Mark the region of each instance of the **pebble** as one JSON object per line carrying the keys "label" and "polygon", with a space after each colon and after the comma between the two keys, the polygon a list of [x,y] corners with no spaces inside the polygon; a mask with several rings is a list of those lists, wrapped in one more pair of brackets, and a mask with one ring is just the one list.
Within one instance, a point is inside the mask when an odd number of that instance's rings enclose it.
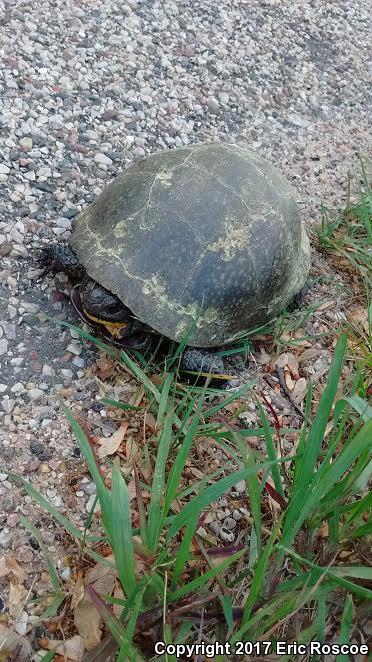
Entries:
{"label": "pebble", "polygon": [[37,400],[38,400],[44,396],[45,395],[44,391],[38,388],[30,388],[27,393],[29,398],[34,401]]}
{"label": "pebble", "polygon": [[8,350],[8,340],[4,338],[1,338],[0,341],[0,355],[6,354]]}
{"label": "pebble", "polygon": [[111,158],[110,158],[105,154],[101,153],[97,153],[94,157],[94,161],[100,165],[110,166],[113,162]]}
{"label": "pebble", "polygon": [[0,532],[0,545],[3,549],[7,549],[10,547],[12,539],[12,533],[3,529]]}
{"label": "pebble", "polygon": [[223,527],[229,530],[232,530],[236,528],[237,524],[235,518],[228,517],[224,522],[223,525]]}
{"label": "pebble", "polygon": [[32,138],[30,137],[24,137],[20,139],[19,144],[21,147],[23,151],[28,152],[32,149],[33,143]]}
{"label": "pebble", "polygon": [[210,113],[215,114],[217,114],[219,111],[219,104],[216,98],[212,97],[209,97],[207,100],[207,107]]}
{"label": "pebble", "polygon": [[245,480],[241,480],[234,486],[233,490],[237,492],[239,494],[243,494],[246,490],[246,482]]}

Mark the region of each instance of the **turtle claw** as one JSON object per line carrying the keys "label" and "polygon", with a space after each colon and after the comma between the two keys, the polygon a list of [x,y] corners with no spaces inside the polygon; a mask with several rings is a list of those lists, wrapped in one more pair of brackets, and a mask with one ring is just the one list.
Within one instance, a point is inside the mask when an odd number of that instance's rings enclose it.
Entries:
{"label": "turtle claw", "polygon": [[69,276],[74,281],[81,280],[85,273],[85,269],[80,263],[76,255],[68,245],[52,244],[48,244],[40,250],[37,261],[41,268],[43,268],[45,272],[62,272]]}

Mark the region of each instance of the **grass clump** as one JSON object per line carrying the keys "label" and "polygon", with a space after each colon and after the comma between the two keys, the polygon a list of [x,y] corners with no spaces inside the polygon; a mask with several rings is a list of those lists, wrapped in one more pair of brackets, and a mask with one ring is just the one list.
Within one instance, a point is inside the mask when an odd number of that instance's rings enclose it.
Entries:
{"label": "grass clump", "polygon": [[[163,369],[154,373],[145,359],[111,351],[84,331],[80,334],[109,352],[137,382],[141,396],[132,403],[103,400],[107,407],[116,408],[122,417],[139,416],[145,426],[147,414],[154,420],[151,434],[144,441],[144,455],[149,463],[145,473],[137,463],[132,476],[116,456],[104,476],[91,438],[66,407],[62,406],[96,486],[101,515],[100,527],[90,527],[94,518],[89,516],[85,530],[78,529],[20,476],[11,476],[64,527],[75,542],[80,567],[90,568],[93,562],[115,573],[115,589],[105,594],[93,584],[85,583],[85,595],[101,616],[107,634],[85,658],[85,662],[101,660],[171,660],[175,657],[155,655],[155,641],[177,644],[220,641],[229,643],[233,650],[238,641],[270,641],[274,652],[276,640],[305,643],[311,640],[349,642],[354,635],[363,644],[363,627],[371,597],[372,568],[368,559],[372,532],[370,480],[371,474],[372,409],[369,403],[371,325],[360,334],[347,323],[343,333],[338,333],[331,366],[319,402],[315,402],[311,385],[308,389],[301,429],[281,429],[274,411],[261,394],[254,393],[262,427],[240,430],[230,412],[235,402],[254,387],[252,382],[222,397],[206,383],[203,387],[186,386],[178,380],[179,349],[163,363]],[[370,307],[370,284],[371,194],[369,189],[362,192],[359,203],[350,206],[334,222],[324,215],[318,237],[322,248],[347,260],[363,287],[362,304]],[[216,545],[204,525],[213,504],[245,480],[244,504],[249,508],[237,543]],[[184,478],[188,465],[197,458],[198,442],[206,437],[229,458],[223,467],[212,472],[204,467],[195,480]],[[71,611],[74,596],[62,585],[43,544],[53,588],[49,609],[40,619]],[[294,451],[288,455],[281,452],[281,439],[290,432]],[[352,377],[347,388],[342,376],[346,362]],[[250,443],[252,435],[262,441],[260,451]],[[23,522],[37,540],[39,535],[31,523]],[[280,659],[299,659],[295,654]]]}

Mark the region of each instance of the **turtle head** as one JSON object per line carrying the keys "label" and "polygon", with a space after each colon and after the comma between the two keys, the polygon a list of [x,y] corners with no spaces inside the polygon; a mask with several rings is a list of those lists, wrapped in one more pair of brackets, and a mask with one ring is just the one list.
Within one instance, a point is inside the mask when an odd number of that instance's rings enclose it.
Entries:
{"label": "turtle head", "polygon": [[86,275],[79,287],[79,294],[81,310],[79,312],[83,314],[87,321],[105,328],[114,339],[120,339],[133,334],[137,330],[138,324],[132,313],[122,302],[117,296]]}

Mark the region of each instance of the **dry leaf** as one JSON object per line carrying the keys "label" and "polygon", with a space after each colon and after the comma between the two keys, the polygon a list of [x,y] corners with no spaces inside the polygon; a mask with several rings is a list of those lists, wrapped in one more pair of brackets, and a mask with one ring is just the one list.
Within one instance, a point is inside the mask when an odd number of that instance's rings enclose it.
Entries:
{"label": "dry leaf", "polygon": [[301,378],[296,381],[294,388],[292,392],[292,396],[297,403],[300,403],[304,398],[307,392],[307,382],[305,378]]}
{"label": "dry leaf", "polygon": [[84,640],[78,635],[63,641],[59,640],[43,639],[39,641],[39,645],[46,650],[53,650],[64,658],[68,662],[81,662],[84,654]]}
{"label": "dry leaf", "polygon": [[111,377],[115,370],[116,364],[114,360],[106,355],[104,355],[97,360],[95,365],[97,377],[103,381]]}
{"label": "dry leaf", "polygon": [[322,524],[316,532],[316,536],[319,538],[322,538],[327,539],[329,534],[328,523],[329,522],[323,522]]}
{"label": "dry leaf", "polygon": [[17,578],[20,582],[23,582],[26,577],[26,573],[17,562],[13,557],[7,556],[6,555],[6,560],[7,566],[10,572],[12,572]]}
{"label": "dry leaf", "polygon": [[156,421],[152,413],[147,411],[146,411],[144,415],[144,423],[145,427],[151,429],[149,430],[155,431],[156,429]]}
{"label": "dry leaf", "polygon": [[31,644],[27,639],[11,630],[0,624],[0,648],[1,654],[8,653],[9,655],[17,654],[16,658],[17,662],[29,662],[32,655],[32,648]]}
{"label": "dry leaf", "polygon": [[[91,567],[88,571],[85,576],[84,581],[85,586],[92,585],[97,581],[104,577],[111,572],[112,572],[113,568],[99,564],[94,565],[96,566]],[[115,555],[111,554],[105,558],[109,561],[115,562],[114,556]]]}
{"label": "dry leaf", "polygon": [[298,366],[298,361],[296,357],[291,353],[288,353],[287,358],[287,365],[289,369],[294,380],[295,380],[299,379]]}
{"label": "dry leaf", "polygon": [[129,464],[133,466],[135,465],[140,454],[138,445],[135,439],[131,434],[126,441],[126,446],[125,453]]}
{"label": "dry leaf", "polygon": [[287,371],[285,371],[285,382],[287,387],[291,392],[293,389],[295,384],[289,372]]}
{"label": "dry leaf", "polygon": [[71,600],[71,609],[74,610],[79,603],[83,599],[85,591],[84,583],[84,579],[82,573],[80,572],[79,571],[78,575],[74,588]]}
{"label": "dry leaf", "polygon": [[9,587],[8,606],[9,614],[17,619],[24,606],[27,598],[28,592],[23,586],[16,581],[10,581]]}
{"label": "dry leaf", "polygon": [[[124,600],[125,598],[123,591],[120,585],[116,583],[114,588],[113,597],[116,599]],[[113,612],[116,618],[120,618],[123,608],[124,607],[118,604],[114,604],[112,607]]]}
{"label": "dry leaf", "polygon": [[102,635],[101,628],[101,618],[96,608],[87,593],[85,593],[84,597],[74,609],[74,624],[79,634],[83,639],[85,648],[89,651],[94,649],[98,645],[101,640]]}
{"label": "dry leaf", "polygon": [[301,363],[316,357],[319,356],[321,350],[313,348],[308,348],[310,349],[307,349],[299,356],[298,361]]}
{"label": "dry leaf", "polygon": [[6,557],[5,556],[1,556],[0,559],[0,578],[1,578],[5,577],[8,573],[9,571],[7,565]]}
{"label": "dry leaf", "polygon": [[97,454],[100,459],[113,454],[119,449],[124,439],[129,423],[128,421],[124,421],[121,425],[117,431],[113,433],[110,437],[98,437],[97,441],[100,445]]}

